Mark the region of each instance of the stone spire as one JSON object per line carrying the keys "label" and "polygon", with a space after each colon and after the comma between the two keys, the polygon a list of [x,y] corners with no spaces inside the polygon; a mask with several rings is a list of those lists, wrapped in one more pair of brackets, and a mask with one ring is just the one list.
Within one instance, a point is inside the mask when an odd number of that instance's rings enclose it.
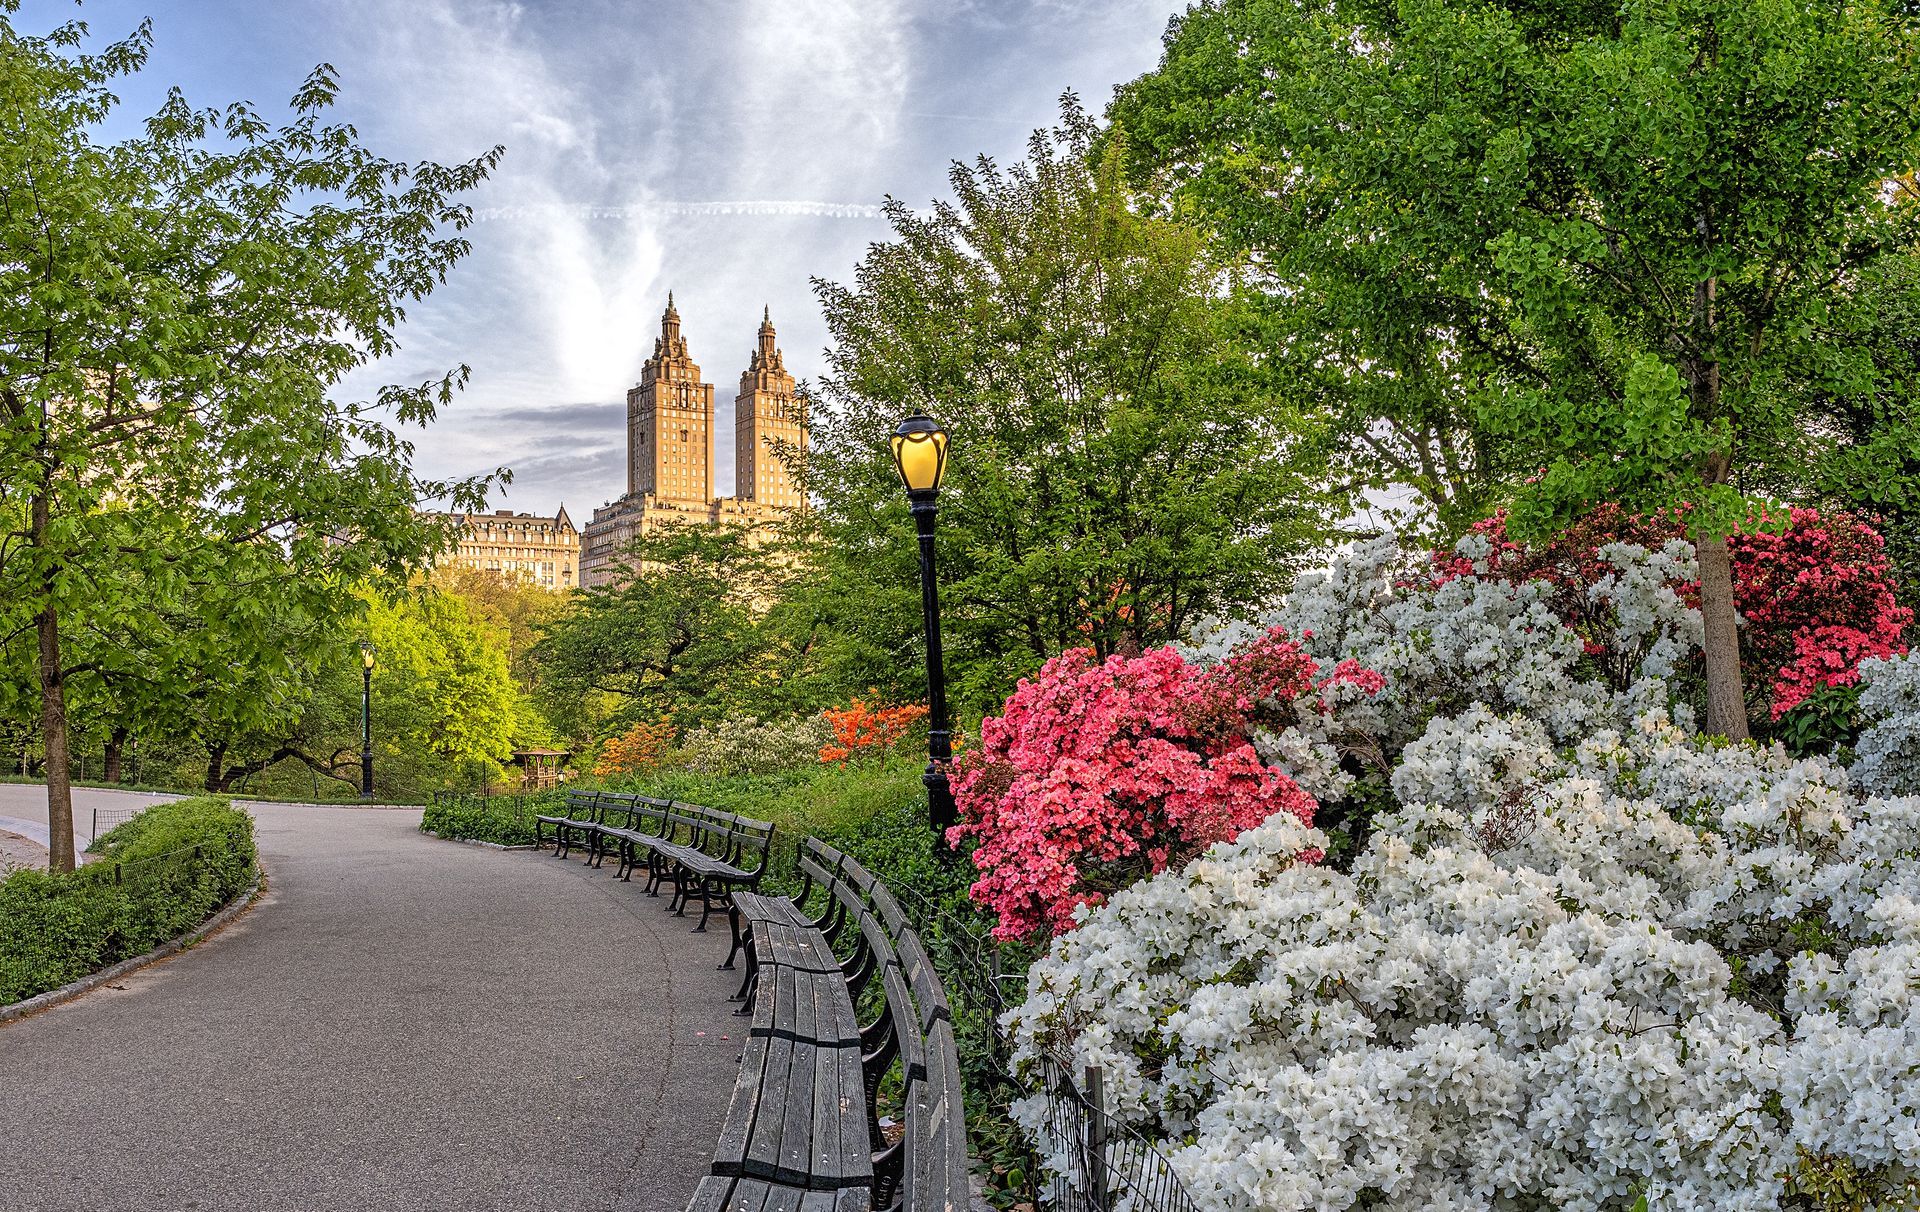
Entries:
{"label": "stone spire", "polygon": [[757,346],[751,357],[748,377],[766,373],[785,375],[783,356],[776,343],[776,333],[770,319],[770,308],[763,305],[763,324],[759,327]]}
{"label": "stone spire", "polygon": [[671,290],[662,319],[661,336],[656,340],[655,359],[685,358],[687,354],[685,341],[681,334],[680,316],[675,306]]}

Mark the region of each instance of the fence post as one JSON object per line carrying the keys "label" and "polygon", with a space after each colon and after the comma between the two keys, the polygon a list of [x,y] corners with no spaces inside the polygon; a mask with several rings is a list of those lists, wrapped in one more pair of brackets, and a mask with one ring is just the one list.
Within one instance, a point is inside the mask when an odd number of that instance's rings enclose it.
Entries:
{"label": "fence post", "polygon": [[1106,1163],[1108,1128],[1104,1108],[1103,1073],[1099,1067],[1090,1066],[1085,1069],[1085,1094],[1089,1109],[1086,1138],[1089,1199],[1096,1212],[1109,1212],[1110,1208]]}

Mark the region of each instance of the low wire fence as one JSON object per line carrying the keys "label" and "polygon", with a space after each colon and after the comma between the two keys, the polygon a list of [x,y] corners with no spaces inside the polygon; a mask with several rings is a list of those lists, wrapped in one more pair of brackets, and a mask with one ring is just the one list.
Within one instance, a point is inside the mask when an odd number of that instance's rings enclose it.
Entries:
{"label": "low wire fence", "polygon": [[1026,1172],[1034,1177],[1039,1199],[1058,1212],[1196,1212],[1197,1204],[1172,1165],[1156,1144],[1108,1113],[1101,1071],[1091,1068],[1077,1076],[1068,1062],[1048,1053],[1020,1077],[1013,1075],[1011,1043],[1000,1024],[1001,1016],[1025,996],[1025,964],[1007,970],[1008,951],[974,924],[960,919],[911,886],[893,886],[940,972],[954,1011],[956,1035],[964,1056],[973,1051],[981,1063],[968,1076],[976,1089],[991,1082],[1004,1083],[1020,1096],[1044,1100],[1043,1133],[1039,1150],[1031,1150]]}
{"label": "low wire fence", "polygon": [[103,807],[96,804],[91,808],[91,836],[97,838],[103,833],[129,821],[152,805],[141,805],[137,807]]}
{"label": "low wire fence", "polygon": [[203,845],[196,844],[165,853],[133,860],[101,860],[85,864],[74,871],[74,878],[99,883],[136,886],[181,881],[191,877],[202,863]]}

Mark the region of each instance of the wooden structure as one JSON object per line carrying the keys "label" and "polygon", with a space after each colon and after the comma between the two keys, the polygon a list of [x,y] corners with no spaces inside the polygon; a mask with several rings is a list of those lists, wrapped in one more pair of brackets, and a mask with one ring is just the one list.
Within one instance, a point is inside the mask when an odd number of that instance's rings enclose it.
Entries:
{"label": "wooden structure", "polygon": [[521,789],[531,791],[558,786],[562,780],[562,770],[571,755],[571,751],[543,749],[515,750],[512,755],[511,764],[522,768]]}

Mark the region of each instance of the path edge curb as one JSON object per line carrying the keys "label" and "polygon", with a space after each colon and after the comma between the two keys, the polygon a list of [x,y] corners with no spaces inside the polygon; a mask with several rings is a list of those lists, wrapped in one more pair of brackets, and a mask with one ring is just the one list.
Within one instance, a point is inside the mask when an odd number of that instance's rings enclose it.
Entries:
{"label": "path edge curb", "polygon": [[0,1008],[0,1027],[22,1018],[67,1002],[139,968],[169,957],[193,945],[222,928],[250,907],[266,888],[267,874],[264,865],[257,864],[256,874],[251,882],[222,907],[199,925],[143,954],[125,959],[64,986]]}
{"label": "path edge curb", "polygon": [[475,839],[448,837],[422,828],[422,834],[435,840],[485,848],[501,851],[531,851],[539,848],[526,844],[508,845],[489,842]]}

